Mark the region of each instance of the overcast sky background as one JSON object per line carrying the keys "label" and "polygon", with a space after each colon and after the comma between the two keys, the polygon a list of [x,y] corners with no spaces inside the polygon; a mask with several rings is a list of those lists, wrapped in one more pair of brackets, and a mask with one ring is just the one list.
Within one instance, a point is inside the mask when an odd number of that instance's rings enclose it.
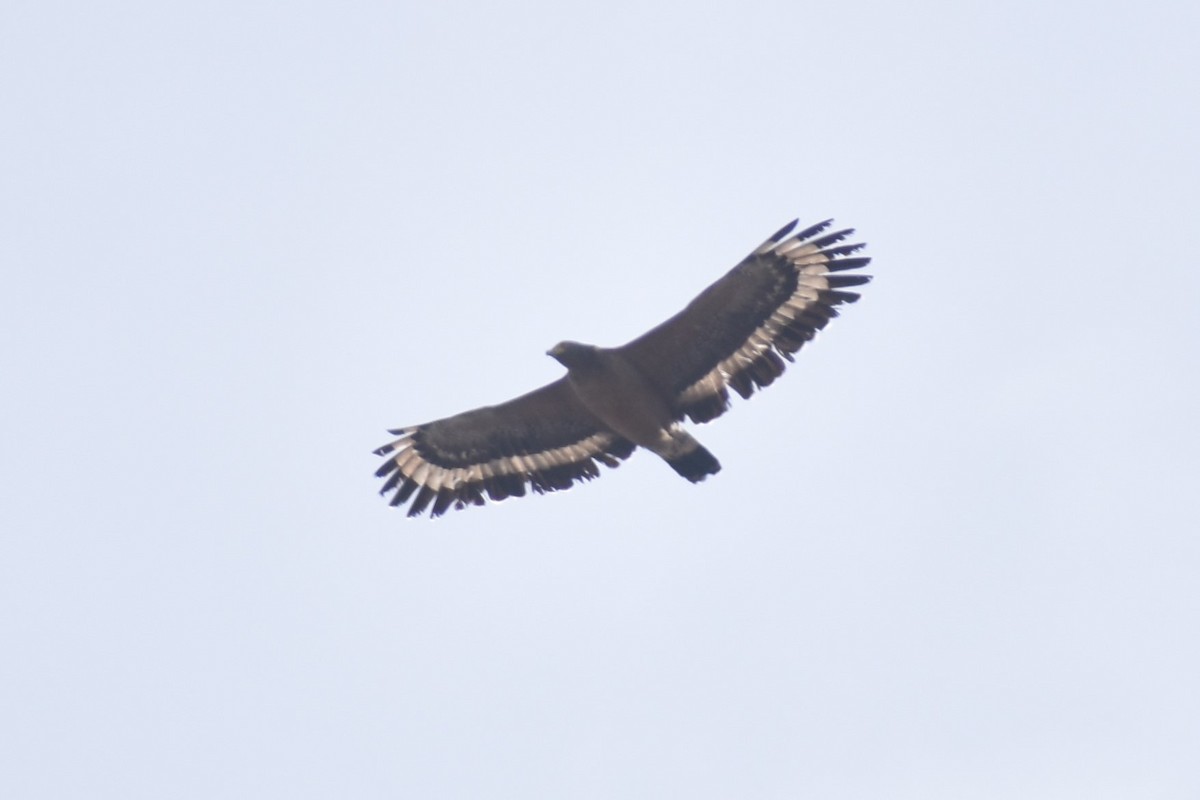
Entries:
{"label": "overcast sky background", "polygon": [[[0,259],[0,486],[0,796],[15,798],[796,798],[1195,798],[1200,795],[1200,396],[1197,235],[1200,212],[1200,8],[1194,3],[737,3],[11,3],[0,12]],[[372,475],[385,431],[510,398],[562,374],[543,351],[562,338],[618,345],[667,317],[792,216],[856,226],[875,260],[863,298],[805,349],[780,383],[695,433],[723,462],[721,475],[693,487],[646,453],[572,491],[414,521],[385,506]]]}

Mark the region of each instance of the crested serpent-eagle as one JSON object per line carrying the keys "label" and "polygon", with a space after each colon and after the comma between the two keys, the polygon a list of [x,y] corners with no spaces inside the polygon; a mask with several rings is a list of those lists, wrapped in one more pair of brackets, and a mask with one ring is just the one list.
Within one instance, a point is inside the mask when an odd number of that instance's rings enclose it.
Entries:
{"label": "crested serpent-eagle", "polygon": [[395,507],[411,500],[407,515],[416,517],[428,508],[434,517],[453,509],[526,494],[526,485],[537,493],[561,490],[600,474],[598,463],[614,468],[640,445],[661,457],[683,477],[695,483],[720,470],[719,461],[680,425],[685,417],[702,424],[729,409],[729,387],[745,399],[780,376],[796,351],[837,315],[837,306],[857,300],[859,295],[846,289],[868,282],[871,277],[851,272],[868,265],[870,258],[854,255],[863,244],[842,244],[853,229],[830,232],[831,219],[794,233],[798,220],[783,227],[671,319],[618,348],[603,348],[565,340],[547,352],[568,370],[564,377],[515,399],[424,424],[390,430],[398,438],[374,451],[387,459],[375,474],[386,479],[380,494],[394,492],[389,503]]}

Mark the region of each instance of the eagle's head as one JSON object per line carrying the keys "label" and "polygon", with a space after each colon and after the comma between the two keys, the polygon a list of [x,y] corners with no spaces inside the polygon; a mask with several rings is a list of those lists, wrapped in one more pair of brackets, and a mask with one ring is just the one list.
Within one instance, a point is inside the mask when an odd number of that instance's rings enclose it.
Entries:
{"label": "eagle's head", "polygon": [[594,360],[597,349],[593,346],[572,341],[562,341],[546,352],[569,370],[578,367],[586,365]]}

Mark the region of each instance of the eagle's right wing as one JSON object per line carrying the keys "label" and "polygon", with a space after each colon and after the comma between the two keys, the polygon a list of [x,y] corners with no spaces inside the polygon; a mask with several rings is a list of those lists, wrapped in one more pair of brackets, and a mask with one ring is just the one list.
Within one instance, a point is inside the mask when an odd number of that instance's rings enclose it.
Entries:
{"label": "eagle's right wing", "polygon": [[793,234],[797,220],[775,233],[734,268],[695,298],[684,310],[647,333],[617,349],[671,399],[679,416],[703,423],[720,415],[729,407],[728,386],[747,399],[756,388],[770,385],[784,370],[783,359],[792,360],[792,355],[838,314],[835,306],[857,300],[859,295],[844,289],[869,282],[870,276],[846,273],[869,264],[869,257],[851,257],[863,244],[837,244],[854,232],[850,229],[827,233],[831,219]]}

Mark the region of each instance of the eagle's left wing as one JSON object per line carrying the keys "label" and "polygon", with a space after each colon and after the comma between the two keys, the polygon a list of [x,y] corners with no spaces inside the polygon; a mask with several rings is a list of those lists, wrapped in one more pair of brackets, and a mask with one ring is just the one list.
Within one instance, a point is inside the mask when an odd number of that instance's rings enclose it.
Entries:
{"label": "eagle's left wing", "polygon": [[747,399],[757,387],[769,386],[783,371],[786,360],[838,314],[836,306],[858,300],[859,294],[844,289],[869,282],[870,276],[845,273],[868,265],[869,257],[849,257],[865,245],[840,243],[854,231],[850,229],[827,233],[831,219],[792,234],[798,220],[779,230],[730,271],[695,298],[682,312],[618,349],[674,402],[677,415],[701,423],[721,415],[729,406],[728,386]]}
{"label": "eagle's left wing", "polygon": [[493,500],[525,495],[527,483],[537,493],[567,489],[577,481],[599,476],[597,462],[613,467],[632,453],[635,445],[610,430],[581,404],[564,378],[505,403],[480,408],[430,423],[391,430],[397,439],[373,451],[388,458],[375,474],[386,479],[380,494],[395,490],[390,505],[397,506],[411,499],[408,516],[418,516],[432,503],[431,516],[439,516],[452,506],[483,505],[485,496]]}

